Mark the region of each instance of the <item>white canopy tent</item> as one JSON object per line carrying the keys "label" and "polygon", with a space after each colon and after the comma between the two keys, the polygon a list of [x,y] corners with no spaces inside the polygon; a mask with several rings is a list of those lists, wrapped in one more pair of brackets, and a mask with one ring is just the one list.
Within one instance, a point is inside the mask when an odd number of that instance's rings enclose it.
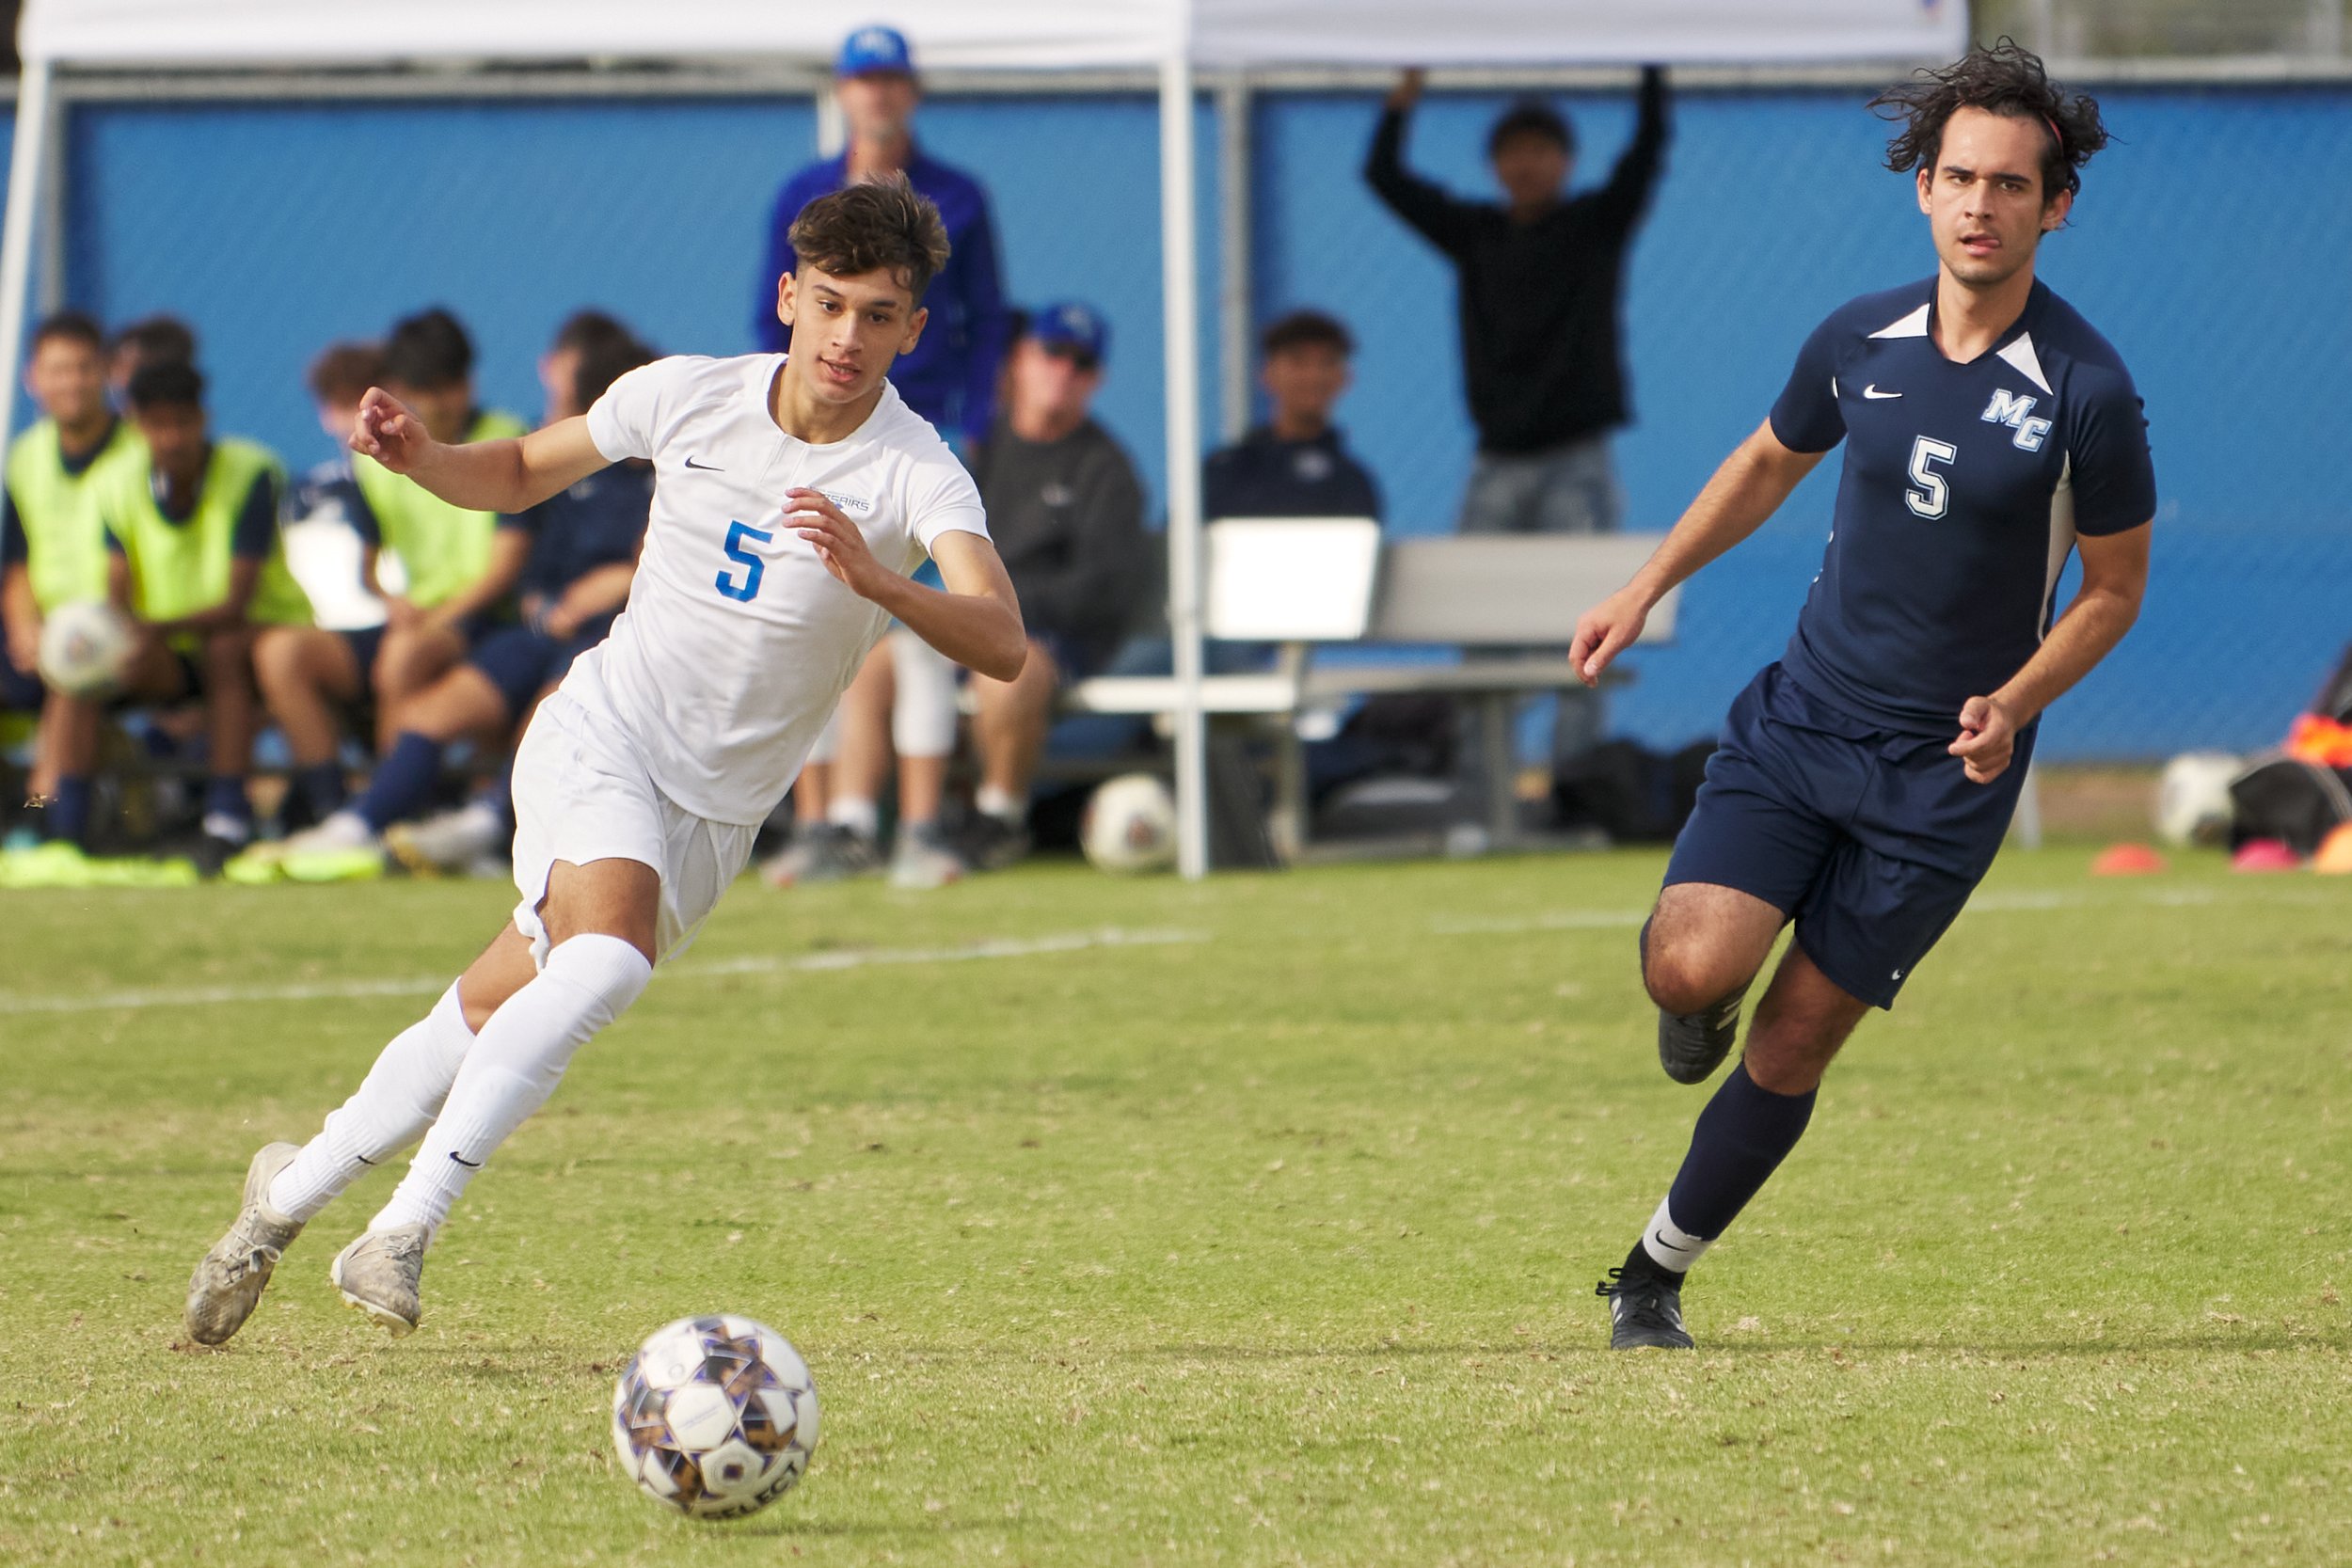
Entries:
{"label": "white canopy tent", "polygon": [[[1176,728],[1181,870],[1191,877],[1206,870],[1205,737],[1200,698],[1199,338],[1193,105],[1196,68],[1247,69],[1303,64],[1483,66],[1640,62],[1737,63],[1952,58],[1965,46],[1966,0],[1477,0],[1470,7],[1437,7],[1420,0],[879,0],[869,10],[911,35],[925,65],[941,68],[1155,67],[1159,83],[1170,612],[1180,689],[1190,698]],[[19,33],[24,62],[0,258],[0,366],[19,360],[42,173],[50,166],[51,87],[58,69],[205,71],[254,67],[387,65],[431,61],[778,56],[827,60],[858,15],[787,0],[418,0],[389,9],[342,0],[28,0]],[[0,374],[0,431],[11,429],[16,376]]]}

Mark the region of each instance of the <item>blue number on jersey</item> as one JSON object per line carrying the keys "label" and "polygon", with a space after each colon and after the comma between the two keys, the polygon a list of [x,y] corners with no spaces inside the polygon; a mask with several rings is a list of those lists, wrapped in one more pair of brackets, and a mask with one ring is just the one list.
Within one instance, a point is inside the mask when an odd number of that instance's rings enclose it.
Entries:
{"label": "blue number on jersey", "polygon": [[731,523],[724,546],[725,556],[746,568],[740,583],[733,580],[730,571],[722,570],[715,580],[719,594],[738,602],[750,602],[758,594],[764,576],[764,560],[744,546],[746,541],[766,544],[773,540],[772,532],[757,530],[738,521]]}

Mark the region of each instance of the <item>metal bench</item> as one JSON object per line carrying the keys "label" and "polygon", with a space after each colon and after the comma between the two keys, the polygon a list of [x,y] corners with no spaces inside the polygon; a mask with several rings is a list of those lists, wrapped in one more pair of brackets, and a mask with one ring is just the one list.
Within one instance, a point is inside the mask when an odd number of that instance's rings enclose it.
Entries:
{"label": "metal bench", "polygon": [[[1235,519],[1212,523],[1204,531],[1204,623],[1210,638],[1279,644],[1274,670],[1202,677],[1202,709],[1212,717],[1275,719],[1276,788],[1268,832],[1279,854],[1294,859],[1308,847],[1308,806],[1299,716],[1358,697],[1389,693],[1451,693],[1471,705],[1477,715],[1487,795],[1486,816],[1490,841],[1500,846],[1521,839],[1511,762],[1511,713],[1516,698],[1580,684],[1565,648],[1579,614],[1624,584],[1663,537],[1656,534],[1455,536],[1385,541],[1372,519]],[[1105,676],[1074,683],[1062,699],[1064,712],[1158,716],[1181,710],[1184,691],[1173,676]],[[1457,663],[1411,660],[1316,662],[1319,649],[1455,646],[1466,656]],[[1679,591],[1653,610],[1640,641],[1649,645],[1672,640]]]}

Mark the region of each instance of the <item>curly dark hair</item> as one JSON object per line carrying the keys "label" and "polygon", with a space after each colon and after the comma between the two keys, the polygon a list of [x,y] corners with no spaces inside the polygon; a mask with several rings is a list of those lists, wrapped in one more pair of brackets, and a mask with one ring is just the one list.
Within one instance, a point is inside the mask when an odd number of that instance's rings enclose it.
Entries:
{"label": "curly dark hair", "polygon": [[835,277],[851,277],[885,268],[920,303],[930,283],[947,261],[950,247],[946,229],[934,203],[912,188],[902,173],[856,184],[811,200],[793,220],[787,237],[800,261]]}
{"label": "curly dark hair", "polygon": [[2079,192],[2079,168],[2110,140],[2095,101],[2086,93],[2070,93],[2048,80],[2042,59],[2006,37],[1991,46],[1977,48],[1950,67],[1916,71],[1913,79],[1879,94],[1868,105],[1883,118],[1904,125],[1888,144],[1885,166],[1897,173],[1935,166],[1945,127],[1955,110],[1970,107],[2042,124],[2053,138],[2042,155],[2042,173],[2045,201],[2060,191]]}

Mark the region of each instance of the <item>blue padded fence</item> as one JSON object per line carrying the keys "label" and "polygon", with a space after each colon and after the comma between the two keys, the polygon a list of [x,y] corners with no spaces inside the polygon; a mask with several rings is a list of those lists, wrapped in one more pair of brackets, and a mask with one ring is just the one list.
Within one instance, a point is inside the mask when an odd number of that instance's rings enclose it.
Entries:
{"label": "blue padded fence", "polygon": [[[403,310],[445,302],[475,329],[489,400],[534,411],[533,359],[558,320],[583,304],[614,309],[666,349],[728,353],[747,347],[762,228],[775,184],[812,151],[816,119],[806,100],[666,99],[636,101],[81,103],[69,117],[66,297],[112,320],[170,309],[199,328],[220,422],[309,463],[327,451],[300,388],[303,364],[328,339],[375,334]],[[2275,739],[2352,631],[2352,533],[2333,475],[2352,390],[2352,90],[2110,88],[2100,95],[2120,141],[2090,167],[2073,228],[2046,245],[2042,274],[2114,339],[2150,404],[2163,498],[2148,610],[2129,642],[2051,718],[2045,759],[2138,758],[2205,744],[2247,749]],[[1685,93],[1663,184],[1629,265],[1627,341],[1638,419],[1618,447],[1634,527],[1664,528],[1727,449],[1761,419],[1803,335],[1843,298],[1928,273],[1933,262],[1906,182],[1876,166],[1884,134],[1852,90]],[[1308,303],[1343,315],[1362,341],[1344,422],[1379,478],[1399,532],[1450,529],[1471,447],[1458,397],[1449,275],[1438,257],[1374,201],[1359,173],[1376,103],[1362,93],[1262,94],[1252,107],[1252,305],[1258,319]],[[1014,297],[1088,296],[1109,313],[1117,335],[1101,412],[1162,494],[1156,107],[1139,95],[938,98],[923,111],[926,140],[991,184]],[[1832,488],[1825,471],[1753,540],[1693,584],[1677,645],[1640,655],[1641,681],[1615,703],[1620,730],[1663,743],[1710,731],[1731,693],[1780,646],[1818,560]],[[1442,96],[1422,111],[1410,150],[1416,166],[1466,191],[1483,190],[1482,137],[1502,97]],[[1628,95],[1569,94],[1584,148],[1579,182],[1601,179],[1631,126]],[[1214,114],[1200,109],[1203,348],[1215,380]]]}

